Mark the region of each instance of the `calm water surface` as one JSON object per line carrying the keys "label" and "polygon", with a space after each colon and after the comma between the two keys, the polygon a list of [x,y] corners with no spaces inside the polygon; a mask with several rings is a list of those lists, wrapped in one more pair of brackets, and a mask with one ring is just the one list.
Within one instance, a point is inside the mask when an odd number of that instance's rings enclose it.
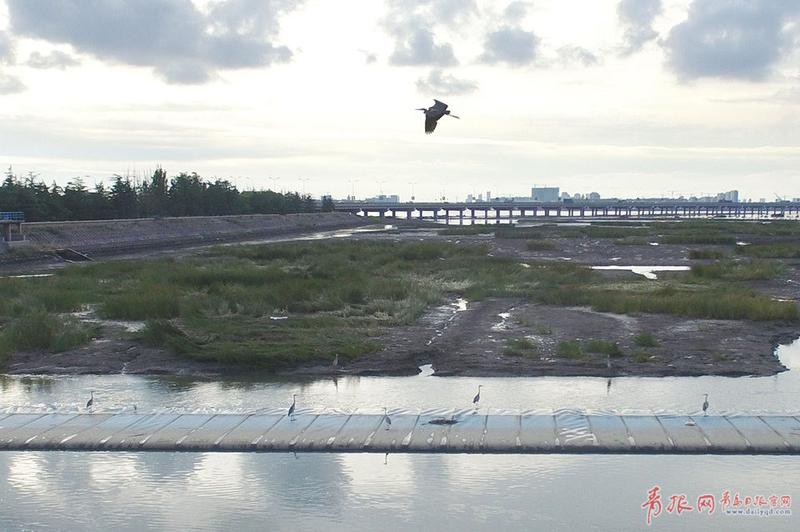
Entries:
{"label": "calm water surface", "polygon": [[694,507],[697,496],[708,492],[718,497],[725,490],[751,496],[776,494],[800,497],[796,487],[800,474],[800,461],[793,457],[543,455],[535,456],[308,454],[186,453],[110,453],[0,452],[0,529],[5,531],[28,530],[379,530],[514,530],[617,531],[646,529],[643,505],[650,487],[660,486],[665,508],[655,520],[653,530],[798,530],[798,516],[749,517],[691,512],[666,514],[669,495],[684,493]]}
{"label": "calm water surface", "polygon": [[[700,494],[711,493],[719,499],[724,489],[750,496],[788,495],[800,502],[800,460],[793,456],[434,455],[169,453],[0,452],[0,530],[391,530],[638,530],[646,528],[643,505],[650,487],[661,486],[665,509],[671,494],[686,494],[692,506]],[[777,350],[782,362],[793,370],[772,377],[620,378],[608,380],[600,378],[500,378],[374,377],[262,382],[226,381],[210,382],[128,376],[0,377],[0,412],[82,411],[90,389],[95,391],[97,411],[152,411],[197,412],[253,412],[285,409],[293,392],[304,411],[379,412],[385,404],[396,412],[467,410],[478,383],[482,383],[482,412],[550,412],[565,408],[597,413],[698,413],[704,392],[710,393],[711,413],[800,413],[800,341]],[[751,517],[686,512],[680,516],[663,512],[654,522],[652,530],[800,530],[799,509],[795,516]]]}
{"label": "calm water surface", "polygon": [[342,377],[337,379],[249,381],[207,381],[115,375],[104,376],[0,377],[0,412],[82,411],[91,390],[95,392],[95,412],[115,412],[132,410],[135,403],[139,412],[188,412],[237,413],[274,410],[288,407],[293,393],[298,393],[298,411],[382,413],[384,405],[395,412],[454,411],[472,408],[471,400],[479,384],[483,384],[481,405],[483,413],[551,412],[562,409],[575,409],[593,413],[698,413],[705,393],[709,393],[712,414],[800,414],[800,340],[789,346],[780,346],[776,352],[784,364],[792,370],[768,377],[677,377],[657,378],[623,377],[610,379],[589,377],[492,378],[415,376],[411,377]]}

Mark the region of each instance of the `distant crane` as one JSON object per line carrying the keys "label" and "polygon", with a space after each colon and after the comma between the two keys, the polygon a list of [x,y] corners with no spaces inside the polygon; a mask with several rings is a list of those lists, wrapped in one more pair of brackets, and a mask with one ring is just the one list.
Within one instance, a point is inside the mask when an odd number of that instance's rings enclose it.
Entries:
{"label": "distant crane", "polygon": [[91,391],[90,394],[90,398],[87,402],[86,404],[86,408],[90,408],[92,407],[94,402],[93,391]]}
{"label": "distant crane", "polygon": [[386,407],[384,407],[384,416],[382,421],[385,423],[385,430],[389,431],[392,423],[392,422],[389,416],[388,415],[388,411]]}
{"label": "distant crane", "polygon": [[446,115],[459,119],[460,117],[451,114],[451,112],[447,109],[448,105],[438,100],[434,99],[435,104],[429,108],[421,108],[415,109],[423,112],[425,115],[425,134],[431,134],[435,129],[439,119]]}
{"label": "distant crane", "polygon": [[296,407],[296,394],[293,394],[293,401],[290,407],[289,407],[287,416],[289,417],[290,421],[295,421],[294,414]]}
{"label": "distant crane", "polygon": [[478,391],[476,395],[474,397],[472,401],[475,406],[477,407],[480,400],[480,396],[482,385],[478,385]]}
{"label": "distant crane", "polygon": [[702,409],[705,417],[707,414],[707,410],[709,406],[708,397],[708,393],[704,394],[704,402],[702,406]]}

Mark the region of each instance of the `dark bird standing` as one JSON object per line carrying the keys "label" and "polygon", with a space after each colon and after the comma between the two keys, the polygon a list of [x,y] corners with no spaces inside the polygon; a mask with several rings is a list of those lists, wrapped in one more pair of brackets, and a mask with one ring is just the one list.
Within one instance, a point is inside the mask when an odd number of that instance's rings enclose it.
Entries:
{"label": "dark bird standing", "polygon": [[392,423],[391,419],[388,415],[388,411],[386,407],[384,407],[384,415],[383,420],[385,424],[386,425],[385,430],[389,430]]}
{"label": "dark bird standing", "polygon": [[702,408],[704,415],[707,415],[707,410],[709,406],[708,398],[708,394],[704,394],[705,399],[704,400],[704,404],[703,402]]}
{"label": "dark bird standing", "polygon": [[450,110],[447,109],[448,105],[438,100],[434,99],[435,104],[428,109],[422,108],[418,108],[417,110],[423,111],[425,115],[425,134],[431,134],[435,129],[439,119],[446,115],[459,119],[460,117],[451,114]]}
{"label": "dark bird standing", "polygon": [[296,394],[293,394],[293,401],[291,405],[288,410],[288,414],[287,414],[290,419],[290,421],[294,421],[294,414],[296,406]]}
{"label": "dark bird standing", "polygon": [[91,391],[90,394],[91,395],[89,400],[88,400],[86,404],[86,408],[91,408],[94,402],[93,391]]}
{"label": "dark bird standing", "polygon": [[479,385],[478,388],[478,392],[474,397],[472,402],[477,406],[480,400],[480,392],[482,385]]}

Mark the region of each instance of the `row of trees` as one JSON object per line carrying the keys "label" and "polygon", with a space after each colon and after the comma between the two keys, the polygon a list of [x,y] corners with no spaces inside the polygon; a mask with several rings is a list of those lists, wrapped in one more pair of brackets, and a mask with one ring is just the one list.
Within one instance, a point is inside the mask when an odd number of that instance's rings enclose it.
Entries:
{"label": "row of trees", "polygon": [[[190,216],[244,214],[282,214],[319,211],[321,207],[309,196],[296,193],[280,193],[269,190],[241,192],[227,180],[206,181],[195,173],[184,173],[168,178],[165,170],[158,168],[149,179],[136,184],[128,177],[116,176],[110,188],[101,183],[89,189],[80,178],[75,178],[62,188],[55,183],[49,187],[32,172],[23,178],[14,175],[10,167],[0,188],[0,211],[22,211],[27,221],[83,220],[169,216]],[[326,198],[322,203],[322,210],[332,210],[332,202]]]}

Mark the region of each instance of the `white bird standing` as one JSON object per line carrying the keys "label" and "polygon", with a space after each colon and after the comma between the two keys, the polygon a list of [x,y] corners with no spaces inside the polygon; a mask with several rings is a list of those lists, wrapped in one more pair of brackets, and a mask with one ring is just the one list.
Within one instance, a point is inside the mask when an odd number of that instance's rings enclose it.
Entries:
{"label": "white bird standing", "polygon": [[86,404],[86,408],[88,408],[92,407],[94,402],[93,391],[91,391],[90,394],[90,398],[87,402]]}
{"label": "white bird standing", "polygon": [[435,104],[428,109],[422,108],[418,108],[417,110],[423,111],[425,115],[425,134],[431,134],[435,129],[439,119],[446,115],[459,119],[460,117],[451,114],[450,110],[447,109],[448,105],[438,100],[434,99]]}
{"label": "white bird standing", "polygon": [[383,421],[385,424],[385,430],[389,431],[392,423],[392,422],[389,416],[388,415],[388,411],[386,407],[384,407],[384,414]]}
{"label": "white bird standing", "polygon": [[709,406],[708,398],[708,394],[704,394],[704,402],[702,406],[702,408],[704,415],[707,415],[707,410]]}
{"label": "white bird standing", "polygon": [[478,392],[474,397],[472,402],[477,406],[480,400],[480,393],[482,385],[479,385],[478,388]]}
{"label": "white bird standing", "polygon": [[287,414],[290,419],[290,421],[295,421],[294,414],[296,406],[296,394],[293,394],[293,401],[291,405],[288,410],[288,414]]}

